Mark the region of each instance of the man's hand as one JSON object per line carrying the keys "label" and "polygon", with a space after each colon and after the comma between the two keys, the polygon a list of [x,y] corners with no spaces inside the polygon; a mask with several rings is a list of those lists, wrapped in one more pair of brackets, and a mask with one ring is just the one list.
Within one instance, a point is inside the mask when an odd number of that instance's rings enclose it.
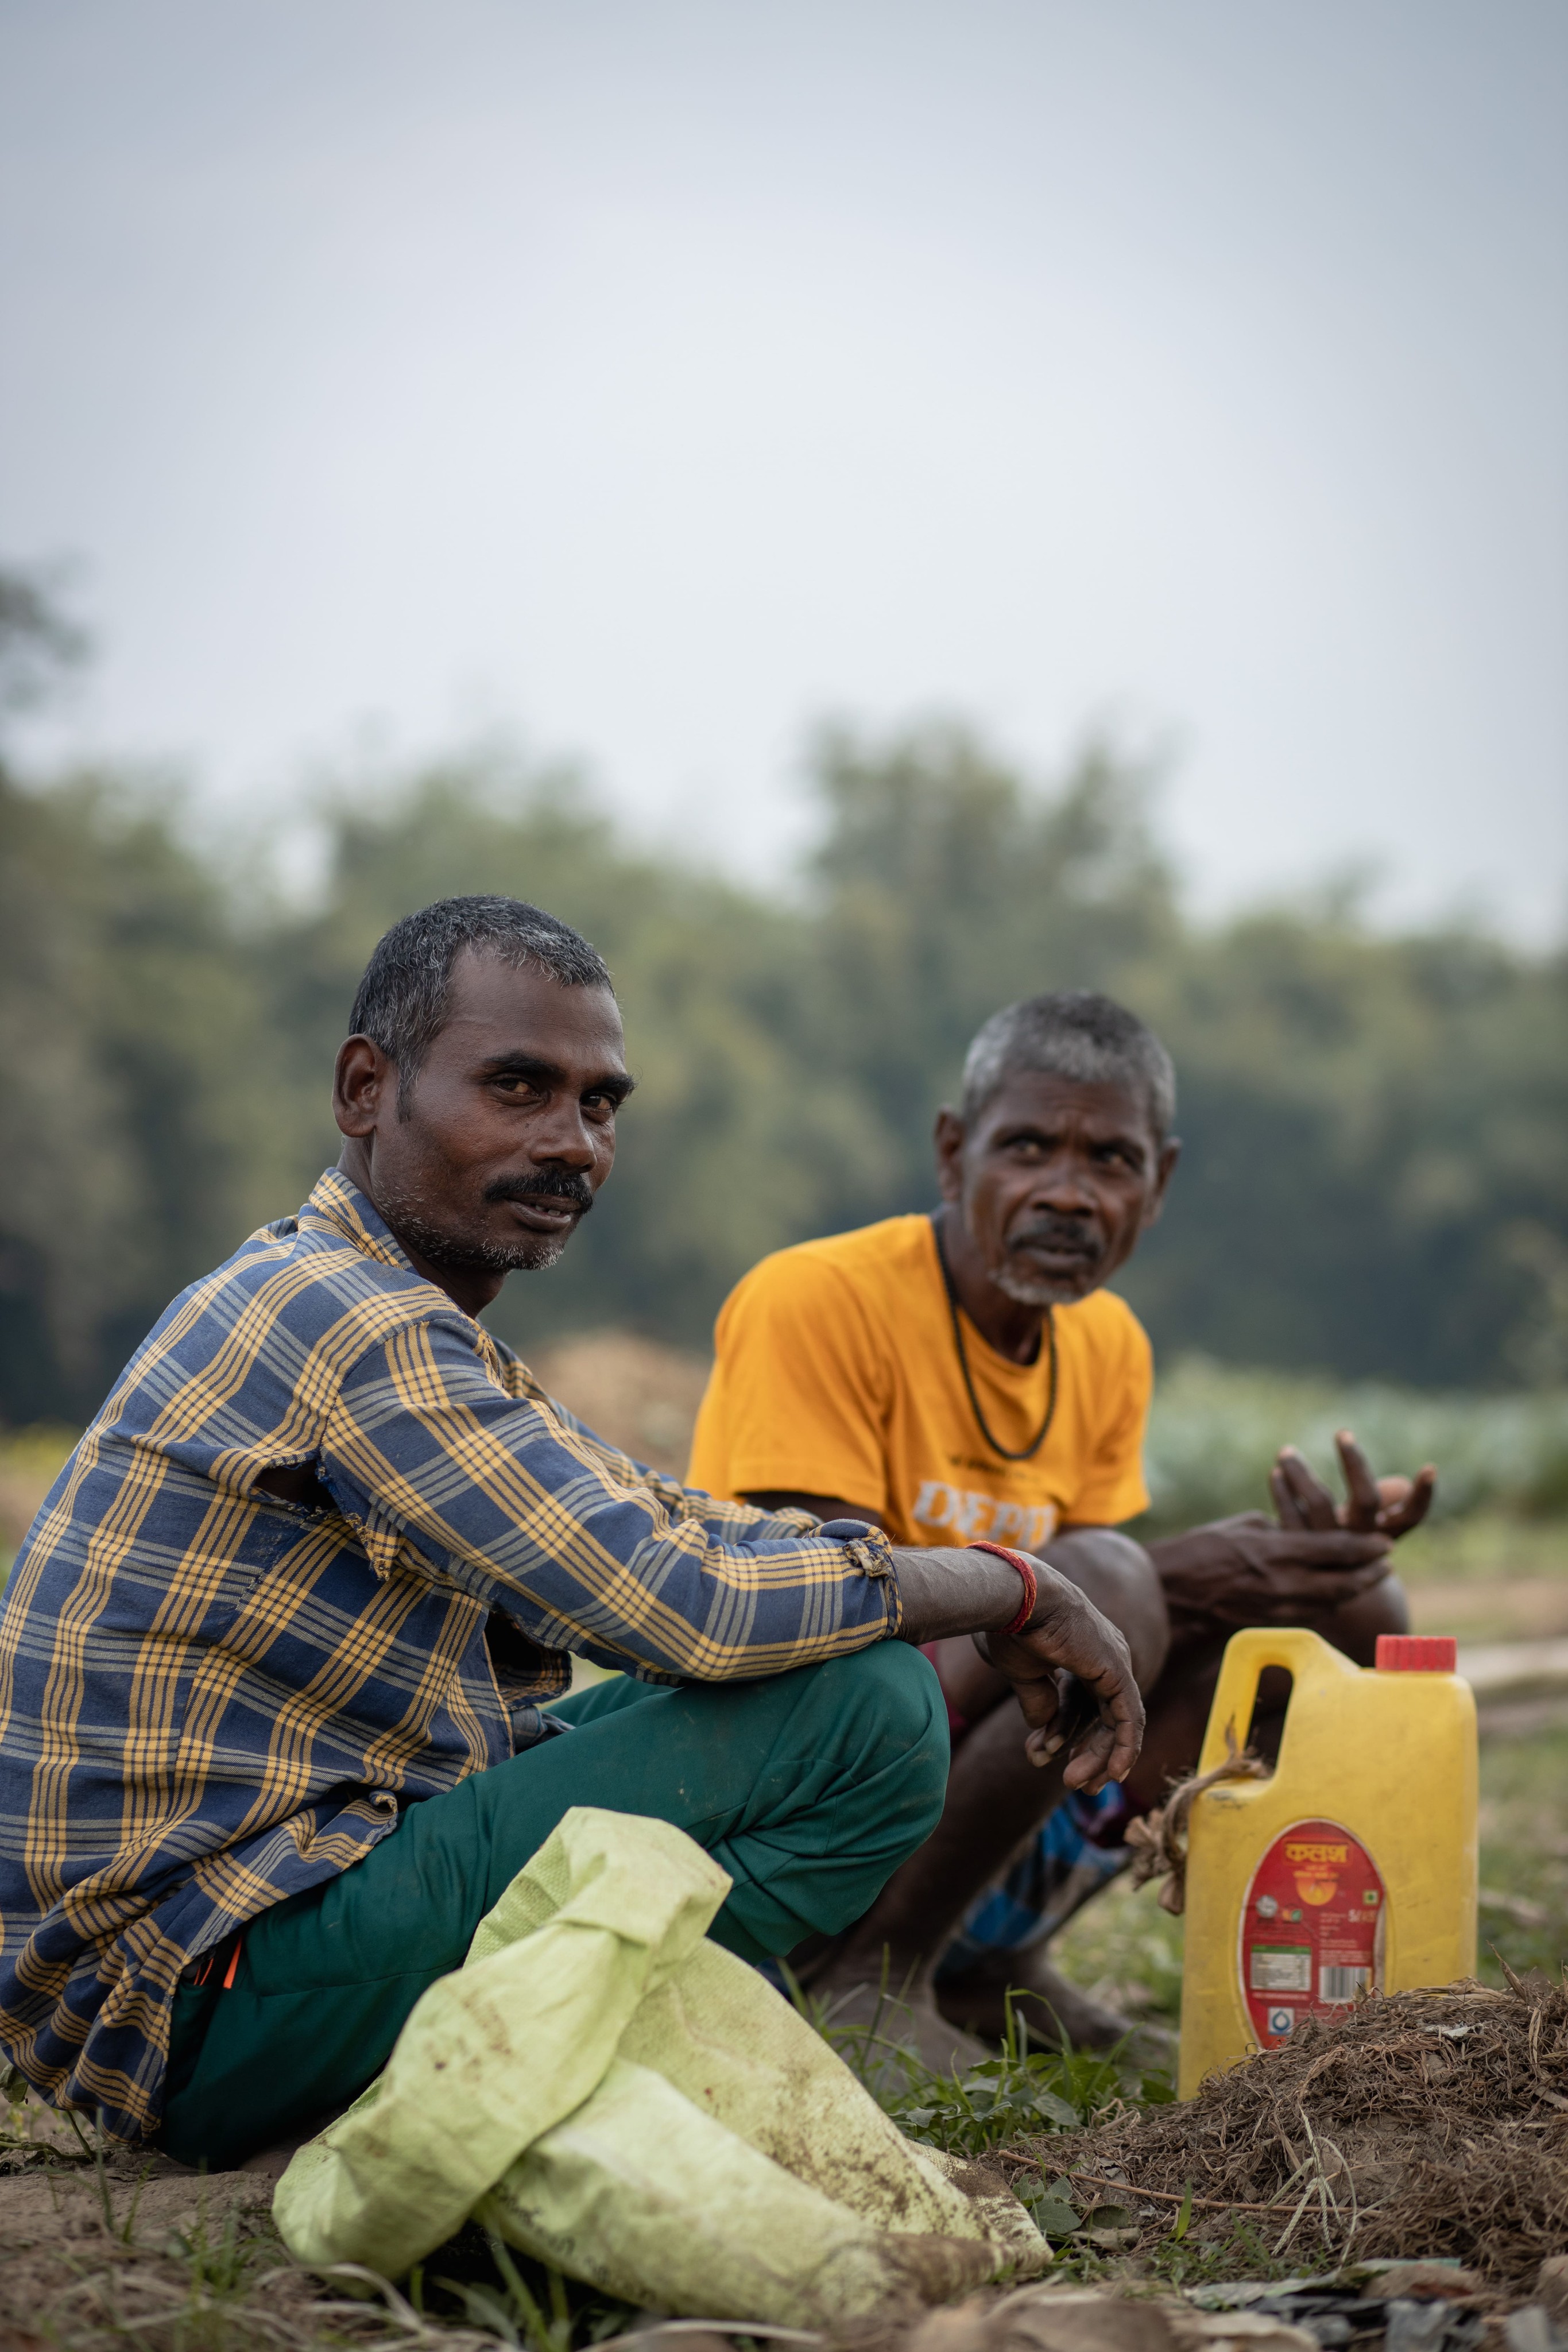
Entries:
{"label": "man's hand", "polygon": [[1335,1442],[1349,1500],[1341,1507],[1294,1447],[1282,1448],[1270,1476],[1270,1492],[1281,1528],[1329,1531],[1338,1527],[1359,1532],[1377,1532],[1394,1540],[1418,1526],[1428,1514],[1437,1475],[1434,1465],[1425,1465],[1413,1479],[1402,1475],[1375,1480],[1365,1456],[1350,1430],[1336,1432]]}
{"label": "man's hand", "polygon": [[1201,1623],[1226,1628],[1311,1622],[1358,1598],[1385,1578],[1392,1542],[1421,1521],[1430,1504],[1437,1474],[1429,1465],[1414,1478],[1376,1480],[1350,1432],[1341,1432],[1336,1440],[1350,1499],[1341,1507],[1293,1447],[1282,1450],[1270,1475],[1270,1488],[1280,1517],[1277,1526],[1258,1511],[1207,1525],[1149,1546],[1177,1627],[1186,1630]]}
{"label": "man's hand", "polygon": [[1372,1589],[1387,1575],[1388,1537],[1338,1528],[1322,1532],[1274,1525],[1262,1512],[1250,1512],[1197,1528],[1148,1546],[1164,1586],[1174,1628],[1179,1634],[1201,1624],[1225,1628],[1301,1624],[1335,1611]]}
{"label": "man's hand", "polygon": [[[1070,1745],[1063,1778],[1066,1787],[1092,1793],[1127,1776],[1139,1757],[1145,1713],[1124,1634],[1073,1585],[1042,1560],[1038,1571],[1039,1599],[1029,1626],[1019,1634],[990,1633],[982,1643],[991,1664],[1008,1679],[1030,1727],[1024,1749],[1032,1763],[1042,1767]],[[1083,1723],[1085,1699],[1094,1711]]]}
{"label": "man's hand", "polygon": [[[1144,1708],[1126,1641],[1121,1633],[1066,1576],[1043,1559],[1033,1559],[1038,1599],[1028,1626],[1019,1634],[1001,1632],[1018,1613],[1021,1591],[1018,1570],[1005,1559],[985,1549],[937,1547],[893,1551],[903,1606],[903,1638],[917,1644],[969,1633],[1013,1689],[1029,1726],[1024,1747],[1032,1762],[1044,1766],[1068,1746],[1064,1780],[1069,1787],[1096,1791],[1110,1779],[1124,1780],[1136,1760],[1143,1738]],[[1090,1721],[1081,1722],[1083,1706],[1093,1710]]]}

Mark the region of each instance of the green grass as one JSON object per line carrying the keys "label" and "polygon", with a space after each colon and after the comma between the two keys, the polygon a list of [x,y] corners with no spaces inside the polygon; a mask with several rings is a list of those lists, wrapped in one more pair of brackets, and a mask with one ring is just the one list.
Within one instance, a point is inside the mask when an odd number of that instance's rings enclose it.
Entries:
{"label": "green grass", "polygon": [[1568,1958],[1568,1723],[1526,1738],[1485,1743],[1481,1754],[1481,1977],[1491,1984],[1502,1983],[1500,1958],[1521,1973],[1536,1967],[1555,1977]]}
{"label": "green grass", "polygon": [[0,1468],[39,1478],[47,1485],[53,1482],[82,1433],[63,1423],[44,1423],[0,1431]]}
{"label": "green grass", "polygon": [[16,1549],[36,1510],[75,1445],[79,1433],[61,1425],[41,1423],[23,1429],[0,1430],[0,1590],[4,1589]]}
{"label": "green grass", "polygon": [[1051,1945],[1051,1959],[1068,1977],[1134,2020],[1146,2018],[1174,2027],[1180,2010],[1185,1922],[1160,1908],[1157,1885],[1134,1889],[1124,1876],[1086,1905]]}
{"label": "green grass", "polygon": [[908,2137],[957,2157],[974,2158],[1022,2137],[1081,2129],[1106,2111],[1127,2101],[1162,2105],[1174,2096],[1169,2078],[1163,2071],[1137,2069],[1124,2063],[1119,2052],[1049,2052],[1030,2046],[1027,2034],[1009,2013],[1009,2031],[1002,2053],[962,2074],[934,2072],[908,2056],[893,2064],[874,2057],[867,2063],[875,2033],[825,2028],[826,2037]]}

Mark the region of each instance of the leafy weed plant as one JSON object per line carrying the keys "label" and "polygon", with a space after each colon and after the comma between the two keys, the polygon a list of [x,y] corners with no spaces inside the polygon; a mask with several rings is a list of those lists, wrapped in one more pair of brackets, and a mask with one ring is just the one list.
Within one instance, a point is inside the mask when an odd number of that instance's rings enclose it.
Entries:
{"label": "leafy weed plant", "polygon": [[518,2352],[580,2352],[610,2337],[622,2335],[643,2316],[640,2309],[517,2252],[494,2232],[470,2223],[441,2252],[443,2273],[427,2276],[423,2265],[416,2266],[406,2283],[408,2303],[418,2318],[439,2326],[458,2324],[498,2338]]}
{"label": "leafy weed plant", "polygon": [[[497,2281],[440,2279],[436,2284],[457,2299],[470,2326],[497,2336],[517,2352],[571,2352],[575,2325],[565,2279],[553,2268],[546,2272],[548,2313],[528,2286],[510,2250],[497,2234],[486,2231],[486,2242]],[[423,2296],[416,2288],[415,2309],[422,2309]]]}
{"label": "leafy weed plant", "polygon": [[934,2071],[883,2030],[884,2011],[893,2023],[887,1987],[868,2026],[835,2027],[828,2011],[790,1982],[796,2004],[907,2137],[956,2157],[977,2158],[999,2146],[1043,2132],[1078,2130],[1119,2103],[1148,2105],[1167,2103],[1175,2095],[1167,2075],[1156,2070],[1136,2074],[1124,2063],[1123,2044],[1105,2052],[1030,2049],[1027,2026],[1008,2000],[1002,2052],[963,2074]]}

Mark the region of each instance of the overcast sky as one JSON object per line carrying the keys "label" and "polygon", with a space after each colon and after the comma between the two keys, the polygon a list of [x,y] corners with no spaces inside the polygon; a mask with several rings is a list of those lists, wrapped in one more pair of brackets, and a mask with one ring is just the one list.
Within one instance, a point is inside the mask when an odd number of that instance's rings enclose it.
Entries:
{"label": "overcast sky", "polygon": [[308,768],[341,756],[368,720],[409,753],[504,719],[542,749],[580,753],[617,804],[758,873],[799,837],[798,747],[825,711],[883,727],[935,709],[965,713],[1044,774],[1095,724],[1173,749],[1161,823],[1207,908],[1380,860],[1391,919],[1471,906],[1539,940],[1568,909],[1568,6],[1556,0],[0,0],[0,549],[14,561],[74,553],[102,660],[68,727],[75,740],[183,759],[218,801],[287,812]]}

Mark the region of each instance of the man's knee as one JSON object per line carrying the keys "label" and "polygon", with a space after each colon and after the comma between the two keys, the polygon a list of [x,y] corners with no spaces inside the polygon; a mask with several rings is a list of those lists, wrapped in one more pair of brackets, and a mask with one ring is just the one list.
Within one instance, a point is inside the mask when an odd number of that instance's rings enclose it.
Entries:
{"label": "man's knee", "polygon": [[900,1814],[907,1820],[913,1845],[923,1842],[939,1817],[946,1794],[950,1754],[946,1705],[935,1670],[918,1649],[900,1640],[886,1640],[816,1670],[836,1717],[852,1728],[867,1773],[891,1769],[897,1773]]}
{"label": "man's knee", "polygon": [[1082,1528],[1053,1539],[1045,1555],[1050,1564],[1060,1569],[1127,1638],[1139,1685],[1146,1694],[1163,1669],[1170,1643],[1170,1624],[1163,1586],[1149,1552],[1133,1539],[1112,1528]]}
{"label": "man's knee", "polygon": [[1390,1575],[1352,1601],[1317,1622],[1316,1629],[1333,1645],[1363,1667],[1375,1664],[1376,1641],[1382,1633],[1406,1633],[1410,1623],[1407,1598],[1399,1578]]}

